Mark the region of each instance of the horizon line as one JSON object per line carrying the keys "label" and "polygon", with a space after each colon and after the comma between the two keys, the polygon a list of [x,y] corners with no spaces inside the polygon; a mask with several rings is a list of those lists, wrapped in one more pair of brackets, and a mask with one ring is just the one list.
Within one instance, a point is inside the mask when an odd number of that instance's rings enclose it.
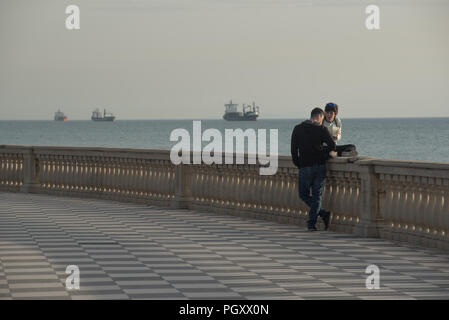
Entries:
{"label": "horizon line", "polygon": [[[260,118],[255,121],[227,121],[221,118],[155,118],[135,119],[133,118],[117,119],[112,122],[121,121],[138,121],[161,120],[166,120],[170,121],[179,120],[193,120],[191,121],[200,120],[220,120],[228,122],[256,122],[262,120],[292,120],[296,119],[300,120],[310,118],[308,117],[302,117],[294,118],[290,117],[286,118],[269,117],[265,118]],[[398,117],[375,116],[367,117],[340,117],[340,119],[440,119],[449,118],[449,115],[445,116],[435,116],[431,117],[427,116],[420,116]],[[93,121],[90,119],[70,119],[66,121],[57,121],[53,119],[0,119],[0,121],[46,121],[59,122],[82,121]]]}

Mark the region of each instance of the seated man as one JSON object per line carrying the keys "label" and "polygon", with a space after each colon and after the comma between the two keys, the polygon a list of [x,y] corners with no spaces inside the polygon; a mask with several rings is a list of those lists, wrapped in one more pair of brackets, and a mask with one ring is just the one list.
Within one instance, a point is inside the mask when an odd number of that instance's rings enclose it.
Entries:
{"label": "seated man", "polygon": [[[338,105],[334,103],[328,103],[325,107],[325,118],[323,124],[329,131],[335,143],[337,143],[341,138],[341,134],[342,128],[341,119],[337,118],[338,110]],[[355,145],[351,144],[346,145],[341,145],[337,146],[337,152],[338,156],[358,156]]]}

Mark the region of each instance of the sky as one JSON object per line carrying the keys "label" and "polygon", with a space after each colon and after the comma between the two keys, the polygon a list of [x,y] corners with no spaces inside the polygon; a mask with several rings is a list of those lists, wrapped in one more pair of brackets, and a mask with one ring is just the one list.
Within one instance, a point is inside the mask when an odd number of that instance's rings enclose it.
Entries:
{"label": "sky", "polygon": [[[231,99],[238,104],[255,102],[260,106],[261,118],[307,118],[314,107],[322,107],[331,100],[339,105],[341,118],[376,117],[449,117],[449,1],[445,0],[314,0],[38,0],[0,0],[0,120],[52,120],[55,110],[60,109],[72,120],[90,119],[92,110],[98,107],[113,112],[119,119],[218,119],[222,117],[225,104]],[[367,30],[365,7],[374,3],[380,7],[380,30]],[[80,7],[80,30],[66,30],[66,6],[74,4]]]}

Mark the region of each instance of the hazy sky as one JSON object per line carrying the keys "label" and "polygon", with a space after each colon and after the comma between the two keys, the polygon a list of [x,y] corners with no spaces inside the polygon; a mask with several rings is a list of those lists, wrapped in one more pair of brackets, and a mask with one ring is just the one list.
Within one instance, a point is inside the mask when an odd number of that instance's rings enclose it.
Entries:
{"label": "hazy sky", "polygon": [[[230,98],[239,103],[256,102],[261,108],[261,118],[305,118],[312,108],[331,101],[339,103],[342,117],[384,117],[449,116],[449,1],[445,0],[373,0],[369,1],[353,0],[136,0],[0,0],[0,120],[27,119],[53,119],[54,112],[60,107],[70,119],[89,119],[95,107],[105,108],[115,113],[118,119],[221,118],[225,104]],[[70,31],[65,28],[65,7],[71,4],[79,5],[81,12],[81,30]],[[370,31],[365,28],[365,9],[368,4],[377,4],[380,8],[380,30]]]}

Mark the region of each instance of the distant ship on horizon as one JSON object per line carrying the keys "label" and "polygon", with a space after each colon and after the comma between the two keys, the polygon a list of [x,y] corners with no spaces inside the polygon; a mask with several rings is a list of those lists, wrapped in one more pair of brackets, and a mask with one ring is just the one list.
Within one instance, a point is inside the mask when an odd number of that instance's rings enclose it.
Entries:
{"label": "distant ship on horizon", "polygon": [[108,112],[106,112],[105,108],[103,114],[100,112],[99,107],[92,112],[91,120],[96,121],[109,121],[111,122],[115,120],[115,116],[112,113]]}
{"label": "distant ship on horizon", "polygon": [[256,121],[259,115],[259,106],[256,106],[254,101],[252,105],[248,104],[249,105],[243,104],[243,112],[239,112],[238,109],[238,104],[232,103],[232,99],[228,104],[225,104],[226,109],[225,110],[225,114],[223,115],[223,119],[229,121]]}
{"label": "distant ship on horizon", "polygon": [[65,114],[59,110],[56,113],[55,111],[54,120],[57,121],[67,121],[68,119],[66,115],[65,117]]}

